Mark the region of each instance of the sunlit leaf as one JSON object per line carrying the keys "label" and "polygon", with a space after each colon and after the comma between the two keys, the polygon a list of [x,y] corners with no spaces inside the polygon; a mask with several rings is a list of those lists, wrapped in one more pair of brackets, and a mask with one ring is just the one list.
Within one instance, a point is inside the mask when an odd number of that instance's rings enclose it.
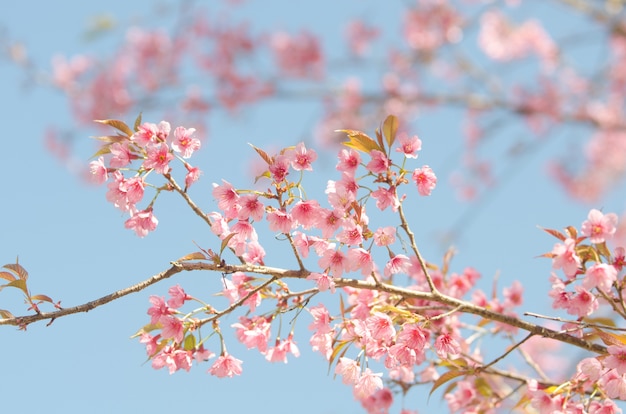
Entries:
{"label": "sunlit leaf", "polygon": [[626,335],[620,335],[609,332],[602,331],[598,329],[594,329],[593,332],[595,334],[603,341],[605,345],[610,346],[615,345],[620,346],[624,346],[626,343]]}
{"label": "sunlit leaf", "polygon": [[97,120],[93,121],[95,122],[110,126],[116,129],[125,134],[129,137],[133,135],[133,131],[122,121],[116,120]]}
{"label": "sunlit leaf", "polygon": [[7,284],[3,285],[3,287],[14,287],[19,289],[23,291],[25,295],[27,295],[28,297],[27,285],[25,280],[21,279],[17,279]]}
{"label": "sunlit leaf", "polygon": [[387,141],[388,147],[391,148],[395,140],[399,124],[397,117],[393,115],[389,115],[385,120],[383,124],[382,130],[385,137]]}
{"label": "sunlit leaf", "polygon": [[483,377],[479,377],[474,381],[474,385],[477,391],[484,397],[488,398],[492,396],[493,394],[493,388]]}
{"label": "sunlit leaf", "polygon": [[339,130],[335,132],[343,132],[347,134],[350,140],[347,142],[343,142],[343,145],[350,147],[363,152],[368,153],[372,150],[376,149],[377,150],[384,151],[374,140],[364,133],[360,131],[352,130]]}
{"label": "sunlit leaf", "polygon": [[200,252],[195,252],[186,255],[175,261],[177,262],[181,262],[195,260],[206,260],[207,258],[204,253]]}
{"label": "sunlit leaf", "polygon": [[102,155],[105,155],[110,153],[110,146],[108,143],[107,145],[103,145],[97,152],[93,154],[90,158],[96,158]]}
{"label": "sunlit leaf", "polygon": [[26,280],[28,279],[28,272],[17,262],[13,264],[8,264],[4,266],[3,267],[10,270],[15,273],[18,277],[19,279]]}

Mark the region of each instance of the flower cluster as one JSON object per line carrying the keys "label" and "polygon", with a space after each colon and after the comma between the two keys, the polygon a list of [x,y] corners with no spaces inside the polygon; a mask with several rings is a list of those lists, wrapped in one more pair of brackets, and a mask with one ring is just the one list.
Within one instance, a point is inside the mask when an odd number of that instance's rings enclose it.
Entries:
{"label": "flower cluster", "polygon": [[[125,223],[126,228],[134,230],[138,236],[143,237],[156,229],[158,221],[153,212],[153,204],[161,190],[170,190],[174,182],[170,175],[172,168],[171,163],[175,158],[182,162],[186,170],[184,191],[198,179],[201,173],[199,169],[190,165],[187,161],[201,146],[200,141],[192,136],[196,130],[192,128],[177,127],[171,134],[171,125],[167,122],[163,121],[158,124],[150,123],[141,123],[138,117],[133,131],[123,122],[115,120],[98,121],[115,128],[119,131],[118,135],[99,137],[105,144],[97,153],[98,158],[90,163],[90,170],[93,181],[99,185],[111,180],[107,185],[108,191],[105,198],[117,208],[131,215]],[[168,182],[163,187],[156,187],[156,194],[147,207],[140,209],[136,206],[144,200],[144,192],[147,184],[146,177],[152,172],[164,176]]]}

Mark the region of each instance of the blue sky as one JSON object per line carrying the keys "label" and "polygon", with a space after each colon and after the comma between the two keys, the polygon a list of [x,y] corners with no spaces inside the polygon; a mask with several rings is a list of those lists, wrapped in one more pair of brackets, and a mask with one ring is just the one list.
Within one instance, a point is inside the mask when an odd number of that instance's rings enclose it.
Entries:
{"label": "blue sky", "polygon": [[[31,325],[26,333],[4,326],[0,351],[3,357],[4,410],[8,412],[43,410],[71,413],[166,412],[180,409],[241,412],[361,413],[348,387],[328,373],[327,363],[308,349],[306,335],[300,336],[301,357],[286,364],[267,364],[260,356],[237,345],[230,332],[229,351],[244,361],[244,376],[221,380],[207,374],[208,365],[170,376],[166,371],[154,371],[145,360],[145,349],[129,336],[147,322],[148,297],[152,294],[165,295],[171,285],[178,282],[193,295],[208,299],[220,282],[218,274],[188,273],[90,312],[56,320],[49,328],[43,323]],[[0,61],[0,75],[3,81],[0,118],[4,127],[4,157],[0,166],[4,193],[0,219],[0,262],[11,263],[17,255],[30,273],[32,293],[45,293],[68,307],[94,299],[140,281],[168,267],[169,262],[195,250],[194,241],[205,247],[219,247],[206,228],[174,197],[162,197],[155,208],[160,220],[159,230],[142,240],[123,227],[124,217],[104,200],[105,189],[86,186],[47,152],[43,142],[44,131],[50,123],[72,129],[73,122],[63,97],[54,91],[23,83],[22,73],[9,63]],[[459,252],[453,264],[457,272],[470,265],[482,272],[486,290],[497,273],[502,287],[516,279],[523,280],[527,291],[547,291],[550,261],[536,257],[552,248],[554,241],[536,226],[561,228],[569,224],[579,226],[590,207],[571,202],[545,175],[546,161],[568,143],[566,134],[556,136],[531,155],[516,164],[491,197],[474,209],[471,220],[458,222],[470,206],[457,201],[445,176],[454,166],[459,131],[449,125],[460,113],[443,111],[416,126],[424,145],[419,160],[442,172],[439,186],[430,198],[422,199],[411,211],[419,246],[428,259],[438,263],[443,250],[438,237],[456,223],[464,230],[455,244]],[[217,119],[196,161],[204,171],[203,182],[191,194],[208,210],[213,209],[210,184],[224,178],[244,186],[249,178],[241,173],[253,155],[246,142],[260,146],[293,145],[303,138],[310,141],[310,131],[319,108],[287,102],[275,102],[233,118]],[[106,41],[94,46],[80,39],[90,18],[106,11],[128,23],[155,4],[149,1],[65,2],[13,2],[0,5],[0,27],[25,44],[32,59],[47,68],[54,53],[73,54],[93,47],[106,49]],[[245,7],[242,18],[254,17],[258,27],[281,27],[291,30],[309,22],[327,41],[342,35],[342,22],[354,15],[393,25],[398,6],[380,7],[371,1],[323,2],[275,2]],[[424,406],[426,391],[414,390],[406,399],[406,407],[429,412],[439,406],[438,398],[431,398],[427,410]],[[24,308],[16,292],[4,291],[0,293],[0,307],[21,315]],[[547,310],[547,295],[528,295],[523,310]],[[603,201],[604,212],[621,210],[624,202],[616,196]],[[322,191],[328,178],[336,178],[326,162],[326,176],[309,181]],[[75,131],[86,138],[94,132],[81,126]],[[280,266],[280,252],[269,254],[278,261],[267,265]],[[86,160],[91,153],[87,144],[83,153]],[[298,323],[303,332],[308,320]],[[223,326],[237,321],[231,317]]]}

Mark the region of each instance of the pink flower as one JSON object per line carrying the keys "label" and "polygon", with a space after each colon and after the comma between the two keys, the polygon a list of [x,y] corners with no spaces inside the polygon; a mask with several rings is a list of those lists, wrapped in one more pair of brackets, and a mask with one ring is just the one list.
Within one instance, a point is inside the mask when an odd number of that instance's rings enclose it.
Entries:
{"label": "pink flower", "polygon": [[402,329],[397,338],[396,343],[401,343],[412,349],[421,351],[430,345],[428,342],[430,337],[430,333],[419,326],[419,325],[410,323],[403,325]]}
{"label": "pink flower", "polygon": [[258,195],[254,194],[247,194],[240,197],[239,202],[241,209],[238,218],[242,220],[247,220],[251,218],[256,221],[261,221],[263,217],[265,211],[263,203],[259,199]]}
{"label": "pink flower", "polygon": [[611,368],[616,370],[619,375],[626,374],[626,346],[611,345],[607,347],[609,354],[610,355],[603,360],[605,368]]}
{"label": "pink flower", "polygon": [[581,264],[580,258],[576,255],[575,250],[576,245],[575,240],[568,238],[564,241],[564,245],[559,243],[555,244],[551,253],[554,254],[552,268],[555,269],[562,268],[567,277],[572,278],[576,275]]}
{"label": "pink flower", "polygon": [[132,154],[128,146],[127,140],[122,142],[116,142],[110,146],[110,152],[112,156],[110,160],[110,166],[113,168],[117,168],[124,167],[132,162],[132,160],[138,158],[133,154]]}
{"label": "pink flower", "polygon": [[396,188],[393,186],[388,189],[381,187],[371,193],[371,196],[376,199],[376,207],[382,211],[384,211],[387,207],[391,206],[393,212],[397,212],[400,202],[396,194]]}
{"label": "pink flower", "polygon": [[458,342],[448,333],[444,333],[437,337],[435,344],[435,348],[439,357],[441,358],[454,357],[460,353],[460,346]]}
{"label": "pink flower", "polygon": [[362,399],[369,397],[373,394],[378,390],[383,388],[382,373],[374,373],[367,367],[364,372],[360,375],[356,382],[354,386],[354,393],[357,398]]}
{"label": "pink flower", "polygon": [[384,153],[378,150],[370,150],[371,161],[365,166],[369,171],[375,174],[380,174],[386,172],[389,166],[389,160]]}
{"label": "pink flower", "polygon": [[222,378],[227,376],[232,378],[233,376],[242,374],[242,369],[241,367],[242,361],[237,359],[226,353],[217,358],[212,367],[207,371],[212,375]]}
{"label": "pink flower", "polygon": [[385,314],[378,312],[366,319],[365,323],[370,333],[373,338],[379,341],[386,342],[391,341],[395,337],[396,331],[393,322],[389,316]]}
{"label": "pink flower", "polygon": [[139,342],[146,345],[146,351],[149,357],[153,356],[158,348],[158,341],[162,335],[153,336],[146,332],[142,332]]}
{"label": "pink flower", "polygon": [[350,266],[351,271],[361,270],[361,274],[366,276],[371,274],[374,270],[374,263],[370,252],[362,248],[357,248],[348,250],[348,262]]}
{"label": "pink flower", "polygon": [[348,385],[352,384],[356,384],[359,378],[360,369],[356,361],[352,359],[344,357],[340,357],[338,362],[335,368],[335,374],[341,375],[343,383]]}
{"label": "pink flower", "polygon": [[172,338],[178,343],[182,343],[184,333],[184,329],[182,321],[177,318],[172,316],[159,318],[162,325],[162,334],[163,338]]}
{"label": "pink flower", "polygon": [[138,127],[138,131],[131,136],[131,140],[141,147],[144,147],[150,143],[166,142],[165,141],[170,132],[171,128],[169,122],[161,121],[158,125],[151,123],[144,123]]}
{"label": "pink flower", "polygon": [[181,153],[182,158],[186,159],[191,157],[194,151],[196,151],[200,148],[201,144],[199,140],[191,137],[196,130],[192,128],[187,129],[183,127],[177,127],[174,132],[174,135],[176,139],[171,145],[173,150]]}
{"label": "pink flower", "polygon": [[163,143],[147,146],[147,159],[143,162],[142,167],[147,170],[153,169],[157,173],[162,174],[166,174],[170,171],[169,163],[174,157],[170,152],[167,144]]}
{"label": "pink flower", "polygon": [[187,163],[184,164],[188,172],[185,177],[185,190],[189,188],[192,184],[199,180],[200,176],[203,172],[197,167],[193,167]]}
{"label": "pink flower", "polygon": [[582,284],[585,288],[590,290],[596,288],[607,293],[609,292],[613,284],[617,279],[617,271],[613,265],[602,263],[597,263],[590,267],[589,267],[585,273],[585,277]]}
{"label": "pink flower", "polygon": [[275,347],[269,349],[266,354],[266,360],[273,362],[281,362],[287,363],[287,353],[292,353],[295,357],[299,357],[300,353],[298,348],[293,340],[293,336],[291,333],[287,339],[279,342],[278,343],[278,339]]}
{"label": "pink flower", "polygon": [[330,323],[331,319],[329,312],[323,304],[318,305],[308,309],[310,314],[314,319],[313,323],[310,324],[308,328],[310,330],[314,330],[320,333],[326,333],[331,331]]}
{"label": "pink flower", "polygon": [[151,316],[151,324],[155,325],[163,318],[169,316],[175,312],[166,305],[164,298],[153,295],[148,299],[152,305],[148,310],[147,314]]}
{"label": "pink flower", "polygon": [[351,220],[343,220],[343,229],[337,236],[338,241],[345,244],[349,246],[356,245],[360,245],[363,241],[362,226],[358,224]]}
{"label": "pink flower", "polygon": [[272,210],[267,213],[267,220],[271,231],[275,231],[283,233],[289,233],[294,225],[294,222],[289,214],[283,211],[279,210]]}
{"label": "pink flower", "polygon": [[411,267],[411,263],[410,259],[406,256],[402,254],[398,254],[391,258],[387,263],[384,269],[384,273],[385,277],[389,277],[395,274],[403,273],[407,275]]}
{"label": "pink flower", "polygon": [[98,159],[90,162],[90,168],[91,178],[93,182],[99,185],[105,183],[108,177],[108,172],[107,168],[104,163],[104,159],[101,155]]}
{"label": "pink flower", "polygon": [[400,147],[396,148],[396,151],[403,153],[406,158],[418,158],[417,151],[421,150],[422,141],[416,135],[409,138],[407,134],[403,133],[398,136],[398,140],[400,144]]}
{"label": "pink flower", "polygon": [[239,341],[249,349],[256,348],[263,353],[267,351],[267,347],[271,331],[271,325],[265,318],[256,316],[251,319],[242,316],[239,323],[232,324],[231,327],[236,328],[236,335]]}
{"label": "pink flower", "polygon": [[166,302],[170,308],[176,309],[181,308],[185,301],[192,299],[186,293],[180,285],[176,285],[169,288],[168,293],[171,298]]}
{"label": "pink flower", "polygon": [[575,286],[576,294],[574,292],[567,303],[567,313],[581,317],[587,316],[594,312],[599,306],[597,298],[587,290],[580,286]]}
{"label": "pink flower", "polygon": [[360,164],[361,160],[359,153],[357,151],[350,149],[342,149],[339,154],[339,162],[336,167],[337,170],[348,173],[353,175]]}
{"label": "pink flower", "polygon": [[300,201],[294,205],[290,213],[292,218],[298,222],[303,228],[308,229],[316,225],[321,218],[321,208],[319,204],[316,200],[309,200],[307,201]]}
{"label": "pink flower", "polygon": [[154,231],[158,224],[158,220],[153,214],[151,209],[139,211],[134,213],[125,223],[125,228],[134,230],[139,237],[145,237],[150,231]]}
{"label": "pink flower", "polygon": [[335,293],[335,283],[333,278],[326,273],[321,273],[311,272],[309,276],[305,279],[315,281],[319,291],[325,291],[330,289],[331,293]]}
{"label": "pink flower", "polygon": [[333,334],[329,332],[325,333],[317,332],[311,338],[309,342],[311,346],[313,351],[319,351],[328,361],[332,355],[333,351],[332,343],[333,341]]}
{"label": "pink flower", "polygon": [[626,400],[626,378],[622,375],[618,374],[616,370],[610,370],[602,376],[600,382],[604,385],[604,389],[609,397],[615,399]]}
{"label": "pink flower", "polygon": [[374,234],[374,241],[377,246],[388,246],[394,243],[396,239],[395,234],[396,236],[396,231],[395,227],[388,226],[386,227],[382,227],[378,228]]}
{"label": "pink flower", "polygon": [[379,34],[379,29],[373,26],[369,26],[360,20],[354,20],[349,22],[346,28],[346,35],[351,51],[355,54],[360,56],[365,54],[370,44]]}
{"label": "pink flower", "polygon": [[432,169],[427,165],[422,167],[414,170],[412,174],[413,179],[417,185],[419,194],[423,196],[429,196],[435,187],[437,182],[437,178]]}
{"label": "pink flower", "polygon": [[311,149],[307,149],[302,142],[296,145],[295,149],[294,149],[288,153],[291,158],[291,165],[294,170],[299,171],[303,170],[312,171],[311,163],[315,161],[317,157],[317,155],[315,151]]}
{"label": "pink flower", "polygon": [[231,183],[230,183],[222,179],[223,185],[219,185],[213,182],[213,190],[212,195],[218,202],[218,207],[225,212],[227,218],[234,218],[238,216],[238,213],[241,208],[239,201],[239,195]]}
{"label": "pink flower", "polygon": [[139,202],[143,199],[144,191],[144,182],[143,177],[133,177],[129,179],[124,181],[119,184],[119,190],[125,194],[127,203],[133,205]]}
{"label": "pink flower", "polygon": [[152,359],[152,367],[156,370],[168,365],[169,373],[172,374],[179,369],[184,369],[189,372],[192,363],[191,356],[191,352],[180,349],[176,349],[171,346],[166,346],[161,352]]}
{"label": "pink flower", "polygon": [[334,277],[340,277],[346,268],[348,264],[345,255],[340,251],[338,251],[332,248],[329,248],[324,252],[322,256],[318,261],[318,265],[323,269],[329,269]]}
{"label": "pink flower", "polygon": [[598,210],[592,209],[588,214],[588,219],[582,223],[581,231],[583,235],[589,237],[592,243],[602,243],[606,240],[612,238],[616,231],[616,227],[618,219],[617,215],[613,213],[604,214]]}
{"label": "pink flower", "polygon": [[290,162],[289,158],[285,155],[280,155],[275,157],[271,165],[270,163],[269,170],[273,180],[277,183],[284,181],[289,172],[289,168]]}

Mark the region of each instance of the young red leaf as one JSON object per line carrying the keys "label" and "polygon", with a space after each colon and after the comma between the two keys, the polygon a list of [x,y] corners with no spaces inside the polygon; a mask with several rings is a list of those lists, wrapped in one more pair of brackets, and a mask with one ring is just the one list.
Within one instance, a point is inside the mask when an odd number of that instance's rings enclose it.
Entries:
{"label": "young red leaf", "polygon": [[562,241],[565,241],[567,238],[568,237],[561,233],[556,230],[543,228],[540,227],[541,229]]}
{"label": "young red leaf", "polygon": [[51,303],[55,303],[54,302],[49,296],[41,294],[37,294],[30,297],[31,300],[36,301],[43,301]]}
{"label": "young red leaf", "polygon": [[8,264],[4,266],[3,267],[10,270],[17,275],[20,279],[25,280],[29,279],[28,278],[28,272],[17,262],[13,264]]}
{"label": "young red leaf", "polygon": [[12,273],[1,271],[0,274],[0,278],[8,281],[12,281],[16,280],[16,278]]}
{"label": "young red leaf", "polygon": [[261,157],[268,165],[270,165],[274,163],[273,157],[269,156],[266,152],[259,148],[251,144],[249,144]]}

